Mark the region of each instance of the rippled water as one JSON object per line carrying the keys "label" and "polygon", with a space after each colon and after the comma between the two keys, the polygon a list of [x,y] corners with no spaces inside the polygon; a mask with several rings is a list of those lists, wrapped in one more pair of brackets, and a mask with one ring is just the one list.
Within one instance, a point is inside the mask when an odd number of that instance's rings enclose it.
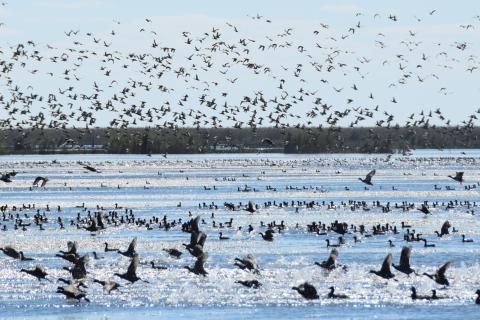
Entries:
{"label": "rippled water", "polygon": [[[1,221],[0,246],[11,245],[36,261],[17,261],[0,253],[0,317],[47,318],[192,318],[231,319],[257,318],[276,319],[282,318],[420,319],[456,318],[477,319],[480,309],[474,303],[476,290],[480,288],[480,227],[478,215],[480,200],[480,150],[435,151],[425,150],[406,156],[395,155],[389,160],[386,155],[302,155],[258,154],[206,155],[132,156],[104,155],[0,156],[2,171],[18,171],[11,184],[0,183],[0,205],[8,205],[7,213],[27,215],[23,222],[33,222],[26,231],[14,230],[14,220]],[[183,250],[182,243],[188,242],[190,235],[177,226],[167,231],[152,223],[152,230],[133,224],[109,225],[106,230],[93,234],[69,224],[79,213],[84,217],[83,203],[93,213],[102,207],[105,215],[114,210],[123,215],[127,207],[136,217],[149,220],[154,216],[185,221],[200,213],[205,222],[200,228],[209,235],[204,249],[210,255],[205,267],[210,274],[206,277],[195,276],[182,267],[196,261],[185,251],[180,259],[173,259],[160,249],[173,247]],[[400,233],[361,237],[361,242],[354,243],[352,234],[344,235],[347,243],[339,248],[339,263],[349,266],[347,271],[338,269],[328,273],[313,264],[328,257],[325,238],[337,243],[338,234],[330,232],[324,237],[306,231],[306,225],[314,221],[330,224],[334,219],[357,225],[364,224],[369,232],[374,225],[387,223],[398,226]],[[66,250],[66,240],[77,240],[81,254],[99,253],[101,260],[90,259],[88,266],[87,295],[91,302],[69,301],[56,292],[57,278],[69,276],[62,268],[70,263],[54,256],[60,250]],[[411,266],[420,273],[433,272],[449,259],[454,262],[446,274],[452,284],[446,289],[424,276],[408,276],[394,271],[397,281],[388,281],[368,273],[369,269],[379,269],[387,253],[392,253],[396,263],[403,245],[412,246]],[[130,260],[116,253],[102,251],[105,240],[114,248],[125,249],[135,235],[138,239],[137,249],[142,263],[137,274],[148,282],[126,283],[114,278],[113,273],[126,271]],[[400,221],[405,221],[436,246],[426,249],[421,242],[404,242]],[[233,265],[234,258],[253,253],[262,271],[258,275],[240,270]],[[259,226],[261,222],[283,221],[288,228],[276,234],[273,242],[265,242],[257,233],[266,229]],[[305,281],[315,284],[321,299],[308,302],[290,288]],[[426,200],[440,202],[427,217],[418,210],[405,211],[394,206],[404,201],[419,204]],[[421,294],[429,294],[431,289],[438,289],[438,295],[445,298],[437,301],[412,301],[409,290],[413,284]],[[119,290],[106,295],[92,279],[114,279],[124,285]],[[223,206],[224,201],[244,205],[251,200],[261,208],[253,215],[244,210],[230,211]],[[40,281],[18,270],[32,268],[37,264],[46,267],[50,281]],[[437,238],[435,232],[447,219],[460,232]],[[367,190],[358,179],[374,168],[378,171],[373,179],[374,185]],[[50,178],[45,189],[29,189],[34,178],[40,174]],[[258,291],[238,285],[234,281],[256,279],[264,285]],[[324,298],[333,284],[338,292],[349,295],[348,300],[333,300]],[[38,210],[50,218],[40,231],[31,218]],[[365,201],[370,210],[351,210],[348,200]],[[465,181],[462,185],[446,177],[465,170]],[[314,208],[291,206],[291,201],[316,201]],[[76,161],[88,162],[102,173],[87,172]],[[375,199],[383,205],[390,201],[391,212],[383,213],[380,207],[371,205]],[[217,224],[226,222],[233,217],[233,228],[213,228],[213,219]],[[152,260],[167,266],[168,270],[154,270],[147,263]],[[60,216],[65,222],[65,230],[60,230],[55,220]],[[473,239],[474,243],[461,243],[461,233]],[[442,203],[460,201],[448,210]],[[222,241],[217,238],[220,231],[231,239]],[[35,209],[16,209],[24,205],[35,204]],[[266,201],[275,201],[276,206],[264,207]],[[250,224],[256,229],[250,235],[246,229]],[[392,240],[396,247],[388,247],[387,240]],[[277,206],[284,200],[288,206]],[[327,207],[332,200],[335,207]],[[448,185],[456,190],[445,190]]]}

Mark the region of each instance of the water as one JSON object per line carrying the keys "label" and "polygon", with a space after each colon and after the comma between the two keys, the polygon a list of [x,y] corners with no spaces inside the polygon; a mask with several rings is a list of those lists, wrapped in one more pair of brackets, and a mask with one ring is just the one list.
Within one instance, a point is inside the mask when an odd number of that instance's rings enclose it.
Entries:
{"label": "water", "polygon": [[[26,231],[14,230],[14,221],[2,221],[0,228],[6,227],[8,231],[0,231],[0,246],[11,245],[36,260],[22,262],[0,254],[0,317],[40,318],[45,319],[164,318],[243,319],[248,317],[266,319],[314,318],[337,319],[436,319],[440,317],[478,319],[479,308],[474,303],[476,290],[480,288],[480,225],[477,213],[479,204],[480,150],[421,150],[409,156],[363,155],[359,154],[321,155],[248,154],[147,156],[139,155],[93,155],[1,156],[3,172],[15,169],[18,173],[10,184],[0,183],[0,202],[9,206],[8,212],[29,215],[23,222],[32,224]],[[102,207],[105,214],[116,209],[121,216],[126,208],[131,209],[137,218],[167,217],[185,221],[200,213],[205,222],[200,228],[209,235],[204,249],[210,254],[205,267],[210,275],[200,278],[182,267],[194,264],[195,259],[185,252],[180,259],[172,259],[161,249],[174,247],[183,250],[182,243],[188,242],[189,234],[182,232],[178,226],[166,231],[153,222],[152,230],[136,225],[107,226],[106,230],[93,234],[69,224],[78,214],[85,215],[82,204],[93,212]],[[404,220],[436,247],[426,249],[421,242],[404,242],[402,228],[399,234],[390,233],[361,239],[361,243],[354,243],[352,234],[345,235],[346,244],[339,248],[339,262],[348,266],[347,272],[338,269],[328,273],[313,264],[328,257],[325,238],[337,243],[338,234],[330,233],[323,237],[306,231],[306,225],[314,221],[330,224],[335,220],[364,225],[369,232],[373,225],[387,223],[398,226]],[[91,303],[71,301],[56,293],[57,278],[69,276],[62,268],[70,263],[54,256],[60,249],[66,250],[66,240],[77,240],[81,255],[97,251],[101,259],[88,262],[87,295]],[[412,246],[411,266],[420,273],[431,272],[450,259],[454,263],[446,273],[452,285],[446,289],[424,276],[407,276],[393,270],[398,281],[387,281],[367,272],[371,269],[379,269],[386,254],[391,252],[396,263],[403,245]],[[116,272],[125,273],[130,260],[116,253],[102,251],[106,240],[112,247],[124,250],[135,235],[138,239],[137,249],[142,263],[137,274],[150,283],[139,282],[129,285],[112,275]],[[261,270],[260,276],[240,270],[233,265],[234,258],[251,253],[256,257]],[[404,211],[394,205],[403,201],[418,204],[426,200],[441,202],[428,217],[417,210]],[[287,227],[271,243],[262,240],[258,233],[265,230],[259,224],[283,221]],[[305,281],[315,284],[321,299],[308,302],[290,288]],[[421,294],[429,294],[431,289],[438,289],[438,295],[446,298],[435,301],[412,301],[409,290],[413,284]],[[106,295],[92,279],[114,279],[123,285],[120,290]],[[262,207],[253,215],[244,210],[228,211],[222,203],[246,204],[250,200]],[[32,268],[37,264],[45,267],[51,281],[39,281],[19,270]],[[460,232],[437,238],[435,232],[447,219]],[[50,177],[46,189],[28,189],[37,174]],[[38,209],[49,218],[42,231],[34,225],[32,217]],[[378,170],[368,191],[358,179],[374,168]],[[325,299],[331,285],[351,298],[345,300]],[[245,288],[234,281],[256,279],[264,285],[258,290]],[[355,209],[340,204],[349,200],[366,201],[370,210]],[[291,201],[316,201],[320,204],[312,208],[290,206]],[[383,214],[380,207],[372,206],[373,200],[390,203],[393,211]],[[465,181],[462,185],[446,177],[465,170]],[[102,173],[85,172],[79,162],[88,162]],[[233,228],[214,228],[211,222],[224,223],[233,218]],[[166,266],[169,270],[154,270],[147,263],[152,260]],[[267,201],[288,202],[288,206],[262,206]],[[447,210],[441,203],[455,200],[463,202]],[[12,206],[21,207],[35,204],[36,208],[12,211]],[[461,243],[461,233],[473,239],[474,243]],[[66,229],[59,229],[56,217],[62,217]],[[220,241],[217,234],[221,231],[231,240]],[[250,224],[256,229],[250,235],[246,230]],[[387,240],[392,240],[396,247],[388,248]],[[335,202],[336,209],[328,208],[329,201]],[[473,206],[462,205],[467,199]],[[219,208],[208,207],[213,201]],[[250,192],[241,191],[246,185]],[[456,190],[445,190],[448,185]]]}

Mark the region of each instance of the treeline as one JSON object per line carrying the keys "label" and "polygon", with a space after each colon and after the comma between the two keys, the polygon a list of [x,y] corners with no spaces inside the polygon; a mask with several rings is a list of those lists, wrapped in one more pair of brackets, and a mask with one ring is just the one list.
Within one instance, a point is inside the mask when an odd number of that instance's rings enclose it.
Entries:
{"label": "treeline", "polygon": [[480,148],[480,127],[408,127],[342,128],[250,128],[246,129],[226,128],[186,128],[164,129],[140,128],[118,129],[105,128],[91,129],[24,129],[0,131],[0,154],[79,153],[112,153],[125,154],[172,153],[251,152],[261,151],[267,152],[302,153],[324,153],[347,152],[381,153],[402,152],[411,149],[434,148],[438,149],[453,148]]}

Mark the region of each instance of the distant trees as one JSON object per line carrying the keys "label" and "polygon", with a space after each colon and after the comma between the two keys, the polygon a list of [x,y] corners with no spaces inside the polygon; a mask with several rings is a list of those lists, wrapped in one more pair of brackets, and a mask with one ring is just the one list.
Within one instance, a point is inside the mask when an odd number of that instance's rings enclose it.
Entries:
{"label": "distant trees", "polygon": [[413,148],[480,148],[480,128],[470,127],[417,127],[403,128],[399,127],[351,128],[263,128],[245,129],[223,128],[184,128],[172,129],[140,128],[118,129],[103,128],[93,129],[44,129],[0,130],[0,154],[29,153],[82,153],[87,152],[122,153],[198,153],[221,152],[254,152],[260,149],[267,152],[306,153],[355,152],[376,153],[384,153],[407,150]]}

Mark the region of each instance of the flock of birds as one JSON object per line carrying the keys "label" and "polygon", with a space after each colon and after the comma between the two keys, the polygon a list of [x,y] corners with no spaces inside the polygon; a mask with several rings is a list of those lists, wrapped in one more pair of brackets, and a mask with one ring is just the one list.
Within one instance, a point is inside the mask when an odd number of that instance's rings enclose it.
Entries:
{"label": "flock of birds", "polygon": [[[205,266],[209,256],[205,249],[207,235],[199,226],[208,224],[206,220],[200,216],[185,222],[180,218],[171,220],[168,216],[145,218],[136,217],[132,209],[124,208],[116,204],[113,210],[106,211],[103,207],[97,206],[96,210],[91,211],[83,204],[76,207],[80,212],[69,221],[64,220],[61,207],[50,208],[48,204],[44,210],[32,204],[25,204],[21,207],[1,206],[3,231],[7,231],[7,224],[12,223],[14,231],[21,230],[25,232],[35,227],[42,231],[47,227],[52,230],[60,230],[69,226],[75,230],[84,230],[94,236],[108,229],[113,229],[124,226],[132,226],[142,229],[168,231],[174,229],[190,234],[190,241],[183,244],[183,251],[177,247],[162,249],[171,257],[178,260],[186,251],[195,258],[194,266],[183,266],[188,272],[205,277],[209,274]],[[346,235],[352,235],[351,246],[366,239],[388,235],[395,236],[406,230],[403,234],[403,242],[410,243],[423,242],[425,248],[436,247],[426,237],[403,220],[400,225],[388,224],[377,224],[370,227],[363,224],[357,225],[336,220],[329,223],[314,221],[305,225],[298,224],[289,226],[283,221],[262,221],[257,227],[251,224],[246,227],[234,226],[234,219],[222,222],[217,221],[214,211],[211,215],[211,228],[218,231],[219,242],[231,240],[225,233],[237,229],[236,233],[252,235],[257,234],[265,241],[273,242],[288,229],[318,236],[325,236],[326,248],[333,248],[325,261],[313,263],[327,272],[337,269],[348,272],[349,266],[338,263],[339,248],[346,245]],[[432,210],[463,208],[470,214],[474,214],[474,210],[479,204],[474,201],[462,201],[452,200],[447,202],[425,201],[419,205],[407,202],[396,203],[373,201],[372,205],[364,201],[348,201],[289,201],[267,201],[261,205],[252,202],[244,203],[225,202],[221,204],[203,202],[198,204],[198,209],[237,211],[255,215],[260,214],[263,209],[280,208],[301,209],[315,209],[365,211],[376,211],[387,213],[396,210],[407,212],[421,212],[427,217],[433,214]],[[70,274],[70,279],[60,278],[56,280],[66,284],[57,288],[57,293],[76,300],[84,299],[89,302],[87,295],[88,281],[101,285],[107,294],[125,285],[111,279],[99,279],[90,277],[87,266],[90,259],[102,259],[97,251],[81,255],[76,241],[68,241],[67,251],[60,250],[56,256],[72,264],[62,269]],[[425,276],[430,278],[437,284],[446,287],[450,285],[446,272],[453,262],[448,260],[433,273],[419,273],[410,266],[411,247],[402,246],[399,264],[393,264],[393,257],[391,253],[386,256],[379,270],[370,270],[370,273],[387,280],[397,280],[392,268],[408,276]],[[137,270],[140,263],[139,255],[136,251],[137,241],[136,236],[125,251],[112,247],[105,241],[103,251],[117,253],[131,259],[129,266],[125,272],[118,272],[113,275],[128,283],[149,282],[139,277]],[[243,257],[235,257],[233,265],[256,276],[262,273],[255,258],[251,253]],[[291,288],[307,299],[319,299],[319,295],[314,285],[306,282]],[[11,246],[5,246],[0,249],[6,256],[25,262],[36,260]],[[31,269],[21,268],[20,271],[42,280],[53,281],[46,277],[50,274],[43,266],[38,265]],[[439,231],[434,232],[438,238],[460,233],[449,221],[445,221]],[[438,296],[436,290],[432,290],[432,295],[418,295],[415,287],[411,287],[413,300],[434,300],[448,298],[444,295]],[[246,280],[235,280],[239,285],[258,290],[263,284],[257,279],[253,278]],[[10,186],[19,172],[15,171],[1,173],[1,181]],[[357,178],[367,187],[373,186],[376,170],[372,170],[363,178]],[[37,176],[32,183],[32,187],[45,188],[50,179],[45,176]],[[348,295],[335,293],[335,287],[331,286],[326,297],[333,299],[348,299]],[[89,164],[80,163],[85,172],[100,174],[101,170]],[[158,265],[153,261],[141,263],[158,270],[167,270],[168,266]],[[459,184],[464,182],[463,172],[447,176]],[[467,239],[463,233],[461,243],[473,243],[474,239]],[[328,237],[338,234],[338,243],[333,243]],[[388,242],[388,248],[396,247],[391,238]],[[58,217],[48,216],[56,209]],[[480,291],[477,291],[478,297],[475,303],[480,304]],[[204,186],[204,191],[213,190]],[[31,217],[30,212],[37,212]]]}
{"label": "flock of birds", "polygon": [[[19,131],[25,139],[34,136],[43,136],[46,129],[62,131],[67,137],[60,145],[78,143],[71,137],[71,129],[90,133],[107,115],[107,135],[130,135],[130,139],[142,141],[144,135],[132,135],[127,129],[132,127],[175,128],[230,127],[236,128],[270,126],[283,129],[295,127],[309,133],[324,126],[341,130],[341,126],[357,127],[374,122],[370,132],[372,144],[378,143],[383,139],[374,131],[378,127],[395,130],[403,126],[409,128],[406,139],[417,134],[416,128],[441,127],[444,134],[451,134],[451,122],[439,108],[412,113],[402,125],[389,108],[402,104],[402,97],[393,96],[387,101],[377,101],[377,94],[363,86],[372,68],[398,66],[392,76],[395,80],[380,90],[410,85],[422,85],[426,82],[436,83],[442,75],[448,78],[448,70],[466,65],[469,75],[478,72],[478,58],[473,53],[468,55],[470,44],[463,41],[436,45],[437,52],[425,52],[422,41],[416,41],[417,33],[412,29],[400,43],[391,42],[381,31],[372,40],[375,50],[382,50],[388,46],[398,46],[398,53],[382,62],[343,48],[345,44],[363,32],[365,24],[383,19],[395,25],[401,17],[391,14],[384,16],[377,14],[370,18],[358,12],[357,21],[343,30],[335,30],[325,23],[320,23],[318,29],[312,31],[313,43],[296,43],[294,28],[284,28],[278,33],[257,38],[242,33],[241,27],[228,22],[225,28],[216,27],[196,34],[185,30],[180,36],[184,44],[180,49],[160,44],[152,19],[145,19],[137,32],[151,39],[150,48],[139,52],[123,52],[115,49],[114,43],[120,32],[113,28],[109,34],[96,34],[92,31],[71,30],[64,33],[69,43],[66,47],[38,43],[33,40],[0,48],[0,106],[7,115],[0,120],[0,128]],[[169,230],[177,228],[190,235],[190,240],[180,248],[164,248],[168,255],[177,259],[186,252],[195,258],[195,264],[182,266],[188,272],[205,278],[210,274],[205,266],[209,258],[205,245],[208,236],[199,226],[208,224],[200,215],[187,221],[156,216],[149,219],[136,217],[133,210],[117,206],[106,214],[100,206],[91,211],[83,204],[77,208],[82,212],[68,221],[61,216],[62,207],[41,209],[30,203],[19,207],[5,205],[0,207],[2,231],[27,231],[35,227],[42,231],[48,226],[83,230],[95,235],[108,228],[129,225],[150,230]],[[352,235],[353,245],[362,239],[397,234],[405,228],[403,241],[407,243],[423,242],[424,247],[436,246],[405,222],[400,225],[380,224],[369,227],[338,221],[329,222],[313,221],[306,225],[287,226],[284,221],[262,221],[260,225],[236,226],[238,232],[252,234],[271,243],[288,228],[325,238],[327,248],[333,247],[326,261],[314,263],[326,272],[339,269],[349,273],[349,267],[338,263],[339,249],[344,244],[346,235]],[[113,252],[131,259],[127,270],[116,272],[114,276],[122,281],[89,277],[88,260],[101,258],[96,252],[81,255],[77,242],[69,240],[66,251],[60,250],[55,256],[71,264],[62,268],[70,277],[54,279],[63,283],[56,292],[72,299],[89,301],[88,290],[90,283],[101,285],[107,294],[131,283],[148,282],[137,273],[141,263],[135,237],[125,251],[112,247],[106,241],[104,252]],[[432,208],[465,208],[472,216],[478,204],[473,201],[426,201],[419,206],[405,201],[396,204],[353,200],[348,201],[267,201],[261,205],[253,203],[198,203],[199,209],[215,210],[219,208],[256,214],[263,208],[319,208],[390,212],[394,210],[421,212],[426,215],[432,214]],[[399,264],[393,264],[392,253],[386,256],[379,270],[369,272],[388,281],[397,279],[391,268],[410,276],[424,276],[445,287],[450,285],[447,271],[453,262],[448,260],[434,273],[419,273],[410,266],[411,247],[402,246]],[[263,284],[254,277],[262,272],[252,254],[233,260],[233,265],[253,275],[250,280],[235,280],[238,285],[258,290]],[[479,109],[453,128],[454,135],[475,142],[478,138],[470,136],[478,120]],[[234,221],[218,222],[212,212],[212,227],[219,230],[218,241],[231,240],[224,230],[235,230]],[[320,295],[313,284],[305,282],[291,288],[307,299],[319,299]],[[36,259],[11,246],[3,246],[0,250],[8,257],[27,263]],[[53,281],[44,267],[37,265],[32,269],[22,268],[18,271],[40,280]],[[261,57],[280,53],[289,55],[294,63],[279,66],[262,61]],[[433,290],[431,295],[418,295],[416,287],[411,287],[412,300],[435,300],[447,297]],[[35,178],[30,188],[47,188],[50,178],[42,175]],[[376,169],[359,178],[366,190],[373,185]],[[446,220],[437,234],[439,238],[457,232]],[[18,171],[1,173],[1,183],[13,184]],[[45,78],[60,85],[53,90],[35,88]],[[348,295],[336,293],[332,285],[325,297],[333,299],[348,299]],[[480,17],[476,15],[471,23],[458,27],[473,33]],[[251,17],[252,23],[273,24],[270,19],[257,15]],[[340,106],[329,103],[330,97],[336,95],[345,101]],[[449,177],[456,182],[464,183],[463,171]],[[101,173],[99,169],[87,164],[80,164],[90,173]],[[248,93],[242,91],[239,98],[234,94],[240,85],[248,87]],[[26,75],[31,79],[26,86],[16,79]],[[151,268],[161,270],[169,268],[149,261]],[[436,14],[434,9],[426,17],[416,18],[418,23]],[[450,88],[440,87],[438,93],[448,95]],[[56,209],[59,216],[55,219],[46,215]],[[337,244],[326,237],[339,234]],[[238,192],[256,191],[247,185]],[[480,305],[480,290],[476,290],[476,303]],[[462,243],[474,243],[463,234]],[[259,81],[263,90],[253,88]],[[180,83],[182,90],[169,83]],[[396,246],[390,239],[388,247]]]}
{"label": "flock of birds", "polygon": [[[107,34],[100,34],[93,31],[71,30],[65,32],[67,46],[37,43],[33,40],[0,48],[0,80],[3,87],[0,104],[7,116],[1,119],[0,128],[18,130],[25,141],[44,136],[44,129],[64,131],[66,138],[57,145],[73,145],[78,143],[77,135],[67,130],[73,127],[81,135],[91,135],[92,129],[99,125],[108,127],[106,137],[126,136],[141,143],[144,134],[125,131],[131,127],[168,128],[231,127],[235,128],[271,126],[284,129],[294,127],[302,129],[309,133],[325,126],[339,131],[343,127],[372,126],[370,136],[372,145],[382,140],[374,127],[398,128],[402,126],[409,128],[404,140],[417,134],[416,128],[441,127],[440,133],[466,138],[466,144],[475,142],[477,137],[470,137],[480,110],[475,111],[455,127],[439,108],[412,113],[404,124],[388,109],[402,105],[402,97],[393,97],[388,101],[377,101],[377,95],[365,85],[374,69],[391,67],[393,81],[380,90],[411,85],[418,86],[447,79],[449,70],[467,67],[467,74],[478,73],[478,58],[472,53],[468,54],[471,45],[465,41],[450,43],[435,43],[435,52],[426,52],[429,48],[414,30],[410,30],[401,41],[390,40],[387,34],[379,32],[371,38],[372,49],[381,53],[386,47],[398,47],[397,53],[377,62],[366,53],[345,49],[366,35],[366,24],[385,23],[397,24],[402,18],[393,14],[384,16],[377,13],[371,18],[359,11],[354,18],[359,20],[343,29],[330,27],[327,23],[320,23],[317,29],[311,31],[312,43],[298,43],[294,28],[284,28],[279,32],[258,37],[229,22],[224,28],[218,27],[196,33],[185,31],[180,35],[184,45],[178,48],[162,45],[155,27],[155,22],[147,18],[138,28],[138,37],[152,41],[142,52],[125,52],[115,47],[115,40],[122,40],[123,25],[115,20],[115,27]],[[250,17],[257,31],[264,26],[274,26],[272,20],[260,15]],[[480,16],[458,28],[468,34],[475,32]],[[289,56],[288,65],[275,65],[270,58],[272,54]],[[423,22],[437,15],[435,10],[423,17],[414,17],[420,28]],[[440,94],[449,94],[449,88],[441,86]],[[18,77],[28,78],[27,85],[17,81]],[[338,94],[342,103],[332,104]],[[52,84],[46,91],[40,83]],[[254,89],[258,82],[262,89]],[[238,97],[233,93],[239,91]]]}

